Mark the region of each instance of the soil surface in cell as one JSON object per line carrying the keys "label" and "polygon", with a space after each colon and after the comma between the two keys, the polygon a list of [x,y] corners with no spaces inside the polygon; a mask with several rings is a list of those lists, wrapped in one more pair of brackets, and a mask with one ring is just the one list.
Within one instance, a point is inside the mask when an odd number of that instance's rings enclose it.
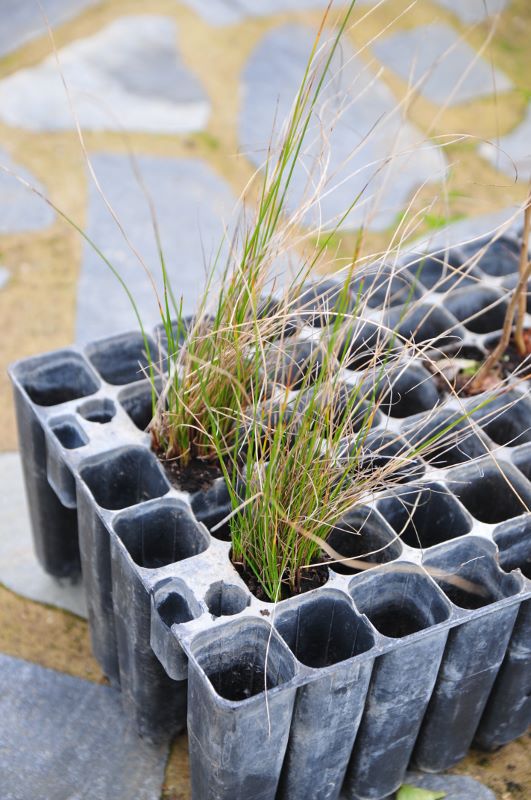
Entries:
{"label": "soil surface in cell", "polygon": [[[245,700],[263,691],[266,686],[266,677],[264,669],[260,666],[250,663],[236,665],[233,667],[218,673],[210,674],[209,678],[216,692],[225,699],[231,701],[240,701]],[[267,676],[267,689],[273,688],[273,684],[269,676]]]}
{"label": "soil surface in cell", "polygon": [[165,471],[165,473],[173,488],[192,493],[208,490],[212,485],[216,479],[222,476],[222,471],[218,464],[195,459],[183,466],[178,459],[169,460],[163,459],[159,453],[158,456]]}
{"label": "soil surface in cell", "polygon": [[[281,594],[278,600],[283,600],[293,596],[304,593],[324,585],[329,580],[329,572],[328,567],[321,563],[303,570],[302,569],[297,590],[293,591],[287,582],[282,584],[281,590]],[[233,561],[232,563],[252,594],[258,599],[265,602],[272,602],[271,598],[269,598],[254,573],[242,563]]]}

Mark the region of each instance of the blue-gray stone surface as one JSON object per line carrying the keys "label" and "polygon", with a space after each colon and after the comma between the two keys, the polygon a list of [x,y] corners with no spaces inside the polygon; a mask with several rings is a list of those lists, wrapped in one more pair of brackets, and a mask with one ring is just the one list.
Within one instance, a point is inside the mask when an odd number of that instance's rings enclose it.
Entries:
{"label": "blue-gray stone surface", "polygon": [[464,24],[471,24],[479,22],[487,18],[504,10],[508,3],[508,0],[435,0],[439,5],[444,7],[456,15]]}
{"label": "blue-gray stone surface", "polygon": [[[199,130],[205,127],[209,113],[209,102],[199,81],[183,64],[177,48],[175,23],[171,18],[149,15],[122,17],[92,36],[75,41],[61,49],[58,55],[63,73],[80,126],[88,130],[122,130],[158,133],[179,133]],[[0,82],[0,118],[9,125],[40,131],[70,130],[76,125],[60,75],[55,56],[51,55],[36,67],[17,71]]]}
{"label": "blue-gray stone surface", "polygon": [[378,40],[373,44],[373,51],[380,61],[412,86],[418,84],[418,90],[425,98],[439,105],[455,105],[511,89],[510,79],[483,59],[446,24],[433,23],[406,30]]}
{"label": "blue-gray stone surface", "polygon": [[65,609],[83,617],[87,617],[85,594],[81,582],[73,584],[68,580],[59,581],[46,574],[38,562],[34,551],[28,507],[24,488],[22,468],[19,453],[0,453],[0,583],[16,593],[33,600]]}
{"label": "blue-gray stone surface", "polygon": [[10,278],[10,274],[9,270],[2,266],[0,266],[0,289],[4,288],[8,282]]}
{"label": "blue-gray stone surface", "polygon": [[426,774],[418,772],[408,772],[403,783],[434,791],[446,792],[444,800],[497,800],[493,792],[482,784],[471,777],[458,775],[449,775],[445,774],[437,775]]}
{"label": "blue-gray stone surface", "polygon": [[517,177],[519,181],[529,181],[531,177],[531,106],[529,106],[525,118],[512,132],[500,138],[499,142],[490,144],[484,141],[479,148],[479,153],[495,167],[509,176],[513,179]]}
{"label": "blue-gray stone surface", "polygon": [[[368,188],[358,204],[343,221],[341,227],[352,228],[364,223],[371,229],[384,229],[394,221],[415,188],[424,182],[440,181],[445,171],[445,161],[439,149],[411,124],[403,120],[392,93],[351,50],[346,42],[333,61],[330,71],[331,76],[318,107],[319,121],[315,115],[306,140],[300,166],[295,172],[289,195],[289,207],[296,210],[308,195],[308,171],[312,172],[314,184],[320,181],[323,147],[323,133],[328,142],[324,147],[324,156],[330,155],[326,184],[320,191],[320,210],[315,206],[305,219],[306,224],[316,225],[321,215],[325,225],[345,212],[368,182]],[[273,125],[287,117],[300,82],[315,35],[312,29],[301,25],[289,24],[267,33],[250,57],[243,74],[243,96],[239,127],[241,148],[256,166],[261,166],[265,159]],[[341,115],[331,132],[330,126],[342,106]]]}
{"label": "blue-gray stone surface", "polygon": [[[248,17],[261,17],[281,12],[324,9],[329,5],[329,0],[181,0],[211,25],[226,25],[240,22]],[[360,0],[360,5],[369,2],[376,2],[376,0]]]}
{"label": "blue-gray stone surface", "polygon": [[[197,308],[207,271],[212,263],[224,238],[224,223],[228,224],[236,201],[227,184],[200,160],[170,159],[141,155],[137,160],[144,183],[154,202],[167,269],[177,303],[183,295],[185,313],[191,313]],[[82,343],[114,333],[138,328],[138,323],[126,294],[110,270],[90,246],[85,243],[78,289],[76,339]],[[124,155],[98,154],[91,159],[101,186],[133,245],[141,255],[155,278],[157,285],[161,288],[161,269],[147,200],[136,180],[128,157]],[[126,282],[139,308],[143,322],[147,329],[161,322],[152,285],[141,264],[127,245],[92,180],[89,188],[88,235],[103,251]]]}
{"label": "blue-gray stone surface", "polygon": [[135,732],[134,725],[122,711],[119,693],[111,688],[72,677],[11,657],[0,655],[0,795],[3,800],[134,800],[159,800],[167,755],[167,746],[155,747],[140,739]]}
{"label": "blue-gray stone surface", "polygon": [[55,215],[51,207],[41,198],[35,194],[14,176],[18,176],[37,190],[45,194],[44,188],[31,172],[13,161],[5,150],[0,149],[0,165],[6,168],[9,172],[0,169],[0,234],[5,234],[36,230],[46,227],[54,221]]}
{"label": "blue-gray stone surface", "polygon": [[[1,5],[2,24],[0,24],[0,57],[14,51],[32,39],[47,34],[47,27],[37,0],[2,0]],[[97,5],[102,0],[41,0],[41,5],[46,15],[49,24],[52,28],[73,18],[90,6]]]}

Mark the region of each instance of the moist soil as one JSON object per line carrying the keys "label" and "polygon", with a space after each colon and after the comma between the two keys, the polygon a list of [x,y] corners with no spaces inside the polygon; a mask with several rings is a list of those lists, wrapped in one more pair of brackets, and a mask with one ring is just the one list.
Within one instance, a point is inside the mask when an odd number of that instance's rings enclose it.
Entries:
{"label": "moist soil", "polygon": [[[302,571],[297,592],[293,591],[287,583],[283,583],[281,589],[280,601],[307,592],[324,585],[329,580],[329,572],[328,567],[324,564],[320,563]],[[232,561],[233,565],[251,593],[258,599],[265,602],[271,602],[271,600],[267,595],[253,572],[240,562]]]}
{"label": "moist soil", "polygon": [[215,480],[223,475],[222,471],[219,464],[195,459],[184,466],[176,459],[168,460],[163,458],[158,453],[158,457],[164,469],[165,473],[173,488],[183,491],[194,493],[200,491],[206,491],[211,487]]}

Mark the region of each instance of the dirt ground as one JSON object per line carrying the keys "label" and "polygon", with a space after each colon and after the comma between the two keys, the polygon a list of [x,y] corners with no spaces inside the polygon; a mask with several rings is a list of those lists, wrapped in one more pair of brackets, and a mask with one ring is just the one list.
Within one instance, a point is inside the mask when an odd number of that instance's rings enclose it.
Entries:
{"label": "dirt ground", "polygon": [[[91,654],[87,622],[75,615],[23,599],[0,586],[0,652],[17,657],[75,676],[96,682],[105,682],[100,669]],[[451,772],[472,776],[492,789],[498,800],[529,800],[531,796],[531,731],[527,735],[492,754],[474,751]],[[182,734],[174,741],[168,762],[161,800],[190,800],[187,736]]]}

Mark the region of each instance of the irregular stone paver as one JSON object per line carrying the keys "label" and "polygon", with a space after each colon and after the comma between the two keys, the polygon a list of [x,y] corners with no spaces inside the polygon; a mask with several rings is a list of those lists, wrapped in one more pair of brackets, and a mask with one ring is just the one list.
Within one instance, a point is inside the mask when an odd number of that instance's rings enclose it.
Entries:
{"label": "irregular stone paver", "polygon": [[0,655],[0,767],[2,800],[97,800],[159,800],[167,755],[167,746],[151,746],[138,737],[131,722],[122,711],[119,693],[108,687],[65,675],[12,657]]}
{"label": "irregular stone paver", "polygon": [[[182,294],[184,300],[183,309],[187,314],[195,311],[200,298],[207,267],[211,265],[223,239],[224,223],[228,223],[236,202],[228,186],[201,161],[172,159],[142,156],[138,163],[143,179],[155,205],[167,270],[178,303]],[[113,333],[139,327],[126,294],[114,276],[89,245],[85,244],[78,290],[77,341],[81,343]],[[160,265],[147,201],[134,176],[128,156],[99,153],[92,159],[96,174],[105,193],[132,242],[144,259],[161,288]],[[88,235],[103,251],[127,283],[138,305],[144,325],[149,328],[161,322],[152,285],[141,265],[129,249],[92,181],[89,191]]]}
{"label": "irregular stone paver", "polygon": [[[181,0],[211,25],[226,25],[240,22],[248,17],[261,17],[277,13],[302,10],[324,9],[329,5],[329,0]],[[359,5],[376,2],[376,0],[358,0]]]}
{"label": "irregular stone paver", "polygon": [[[32,39],[47,34],[47,28],[36,0],[2,0],[1,11],[3,23],[0,27],[0,57],[14,51]],[[90,6],[99,4],[102,0],[41,0],[41,4],[51,27],[61,24],[74,17]]]}
{"label": "irregular stone paver", "polygon": [[26,169],[19,164],[13,162],[8,153],[0,147],[0,165],[8,169],[12,174],[7,173],[0,169],[0,234],[14,233],[41,229],[51,224],[54,220],[55,214],[50,206],[42,199],[21,183],[15,176],[18,176],[40,192],[46,193],[39,181]]}
{"label": "irregular stone paver", "polygon": [[[343,214],[369,180],[370,185],[361,202],[342,223],[342,228],[353,228],[365,221],[371,229],[384,229],[394,221],[413,189],[424,181],[439,181],[444,173],[445,162],[441,152],[423,141],[423,135],[412,125],[402,120],[396,109],[396,100],[388,88],[355,56],[345,42],[331,69],[331,78],[319,109],[325,130],[337,114],[337,96],[347,91],[349,99],[342,115],[329,137],[330,161],[327,174],[330,179],[325,191],[321,193],[321,210],[324,221]],[[242,107],[239,126],[242,149],[256,166],[261,166],[265,158],[272,128],[276,120],[284,120],[288,114],[302,76],[314,37],[314,30],[298,25],[286,25],[267,34],[251,56],[244,71]],[[306,193],[308,178],[306,169],[315,171],[321,146],[321,127],[315,118],[304,147],[303,165],[296,169],[289,196],[291,209],[298,207]],[[318,220],[317,208],[305,221],[314,224]]]}
{"label": "irregular stone paver", "polygon": [[[166,133],[178,133],[199,130],[205,127],[209,112],[209,103],[199,81],[182,63],[176,45],[176,25],[170,18],[147,15],[121,18],[90,37],[75,42],[58,51],[64,75],[81,127],[91,130],[124,130]],[[0,118],[8,124],[39,131],[69,130],[75,126],[56,60],[53,54],[35,68],[20,70],[0,82]]]}
{"label": "irregular stone paver", "polygon": [[10,272],[5,267],[1,266],[0,267],[0,289],[2,289],[8,282],[10,278]]}
{"label": "irregular stone paver", "polygon": [[444,800],[496,800],[494,793],[489,789],[479,782],[467,776],[440,774],[442,775],[432,775],[415,772],[406,773],[404,783],[431,790],[436,791],[446,792]]}
{"label": "irregular stone paver", "polygon": [[19,453],[2,453],[0,460],[0,582],[9,589],[27,598],[65,609],[83,617],[87,616],[84,592],[81,584],[74,585],[66,581],[59,583],[44,572],[38,563],[34,553],[29,516],[23,482],[22,468]]}
{"label": "irregular stone paver", "polygon": [[512,132],[500,139],[498,146],[485,142],[480,145],[479,152],[485,158],[496,168],[513,178],[517,175],[519,181],[527,181],[531,179],[531,106],[529,106],[524,121],[517,126]]}
{"label": "irregular stone paver", "polygon": [[444,7],[456,15],[464,24],[471,24],[482,21],[488,17],[503,11],[508,4],[508,0],[435,0],[439,5]]}
{"label": "irregular stone paver", "polygon": [[396,33],[386,38],[380,39],[373,44],[373,52],[384,64],[412,86],[418,82],[418,91],[430,101],[439,105],[455,105],[510,89],[512,84],[505,75],[497,69],[493,71],[491,65],[480,57],[476,53],[466,42],[460,41],[457,33],[447,25],[435,23]]}

